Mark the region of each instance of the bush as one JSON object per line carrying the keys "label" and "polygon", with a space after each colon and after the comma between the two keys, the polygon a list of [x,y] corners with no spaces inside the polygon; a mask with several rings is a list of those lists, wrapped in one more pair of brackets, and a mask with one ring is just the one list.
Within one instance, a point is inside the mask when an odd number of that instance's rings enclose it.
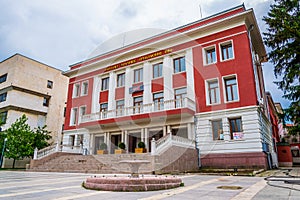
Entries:
{"label": "bush", "polygon": [[107,150],[107,146],[106,143],[101,143],[99,147],[100,150]]}
{"label": "bush", "polygon": [[145,143],[141,141],[141,142],[138,143],[138,148],[145,148]]}
{"label": "bush", "polygon": [[121,142],[122,143],[119,143],[118,147],[121,149],[125,150],[126,146],[125,143]]}

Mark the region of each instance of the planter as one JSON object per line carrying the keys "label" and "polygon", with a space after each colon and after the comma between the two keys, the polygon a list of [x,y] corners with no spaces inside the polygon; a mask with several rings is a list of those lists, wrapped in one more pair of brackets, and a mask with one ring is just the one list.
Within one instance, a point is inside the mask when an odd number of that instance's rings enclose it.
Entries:
{"label": "planter", "polygon": [[146,153],[146,149],[144,148],[135,148],[135,153]]}
{"label": "planter", "polygon": [[126,151],[122,149],[115,149],[115,154],[122,154],[126,153]]}
{"label": "planter", "polygon": [[106,150],[97,150],[97,154],[108,154],[108,151]]}

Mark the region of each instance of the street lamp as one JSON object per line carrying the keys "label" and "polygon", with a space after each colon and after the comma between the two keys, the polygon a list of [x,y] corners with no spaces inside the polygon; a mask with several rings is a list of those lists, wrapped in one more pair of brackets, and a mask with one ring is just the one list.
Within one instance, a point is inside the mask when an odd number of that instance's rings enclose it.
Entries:
{"label": "street lamp", "polygon": [[0,168],[2,168],[2,164],[4,155],[4,152],[6,144],[7,138],[6,139],[5,137],[4,142],[1,155],[0,160]]}

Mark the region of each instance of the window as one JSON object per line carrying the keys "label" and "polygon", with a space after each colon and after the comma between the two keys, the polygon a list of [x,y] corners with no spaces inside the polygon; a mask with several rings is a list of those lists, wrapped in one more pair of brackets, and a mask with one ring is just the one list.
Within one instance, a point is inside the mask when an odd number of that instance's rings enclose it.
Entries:
{"label": "window", "polygon": [[79,96],[80,86],[79,84],[74,84],[73,89],[73,97],[78,97]]}
{"label": "window", "polygon": [[101,89],[102,91],[110,89],[109,88],[109,77],[105,78],[102,79]]}
{"label": "window", "polygon": [[216,58],[216,51],[215,47],[208,47],[210,48],[206,48],[205,51],[205,58],[206,64],[209,64],[216,63],[217,59]]}
{"label": "window", "polygon": [[237,101],[238,99],[238,93],[237,82],[235,77],[230,77],[232,78],[228,78],[224,79],[226,92],[226,101],[230,102],[231,101]]}
{"label": "window", "polygon": [[123,74],[118,74],[117,77],[117,87],[121,87],[125,85],[125,73],[121,73]]}
{"label": "window", "polygon": [[213,140],[224,140],[223,131],[222,122],[221,118],[220,120],[216,120],[212,121],[212,126]]}
{"label": "window", "polygon": [[124,114],[124,100],[118,100],[116,103],[116,115],[119,116],[123,116]]}
{"label": "window", "polygon": [[52,89],[53,87],[53,81],[48,80],[47,83],[47,88]]}
{"label": "window", "polygon": [[77,115],[78,109],[76,108],[72,108],[71,112],[71,116],[70,125],[75,125],[77,121]]}
{"label": "window", "polygon": [[135,97],[134,100],[134,111],[133,109],[134,114],[139,113],[143,112],[142,111],[143,101],[143,97],[141,96],[139,97]]}
{"label": "window", "polygon": [[88,93],[88,82],[87,81],[82,83],[81,96],[87,95]]}
{"label": "window", "polygon": [[215,104],[220,103],[220,96],[219,89],[219,85],[217,80],[214,80],[207,82],[208,90],[208,104]]}
{"label": "window", "polygon": [[108,103],[102,103],[104,104],[100,104],[100,109],[101,119],[103,119],[107,118],[108,107]]}
{"label": "window", "polygon": [[173,60],[174,68],[174,73],[182,72],[186,70],[185,61],[185,57],[179,57],[181,58],[177,58]]}
{"label": "window", "polygon": [[2,102],[6,101],[7,95],[6,91],[5,93],[0,94],[0,102]]}
{"label": "window", "polygon": [[141,82],[143,81],[143,68],[138,69],[134,70],[134,83]]}
{"label": "window", "polygon": [[44,97],[43,102],[43,106],[48,107],[49,105],[50,98],[46,97]]}
{"label": "window", "polygon": [[157,63],[159,64],[154,64],[153,67],[153,78],[157,78],[162,76],[162,71],[163,63]]}
{"label": "window", "polygon": [[83,117],[86,113],[86,106],[82,106],[82,108],[81,106],[79,111],[80,119],[79,117],[80,123]]}
{"label": "window", "polygon": [[228,43],[222,44],[220,45],[221,49],[221,54],[222,60],[226,60],[234,58],[233,57],[233,52],[232,43],[230,42]]}
{"label": "window", "polygon": [[159,93],[157,93],[153,94],[154,109],[155,111],[159,110],[163,110],[164,108],[164,99],[163,92]]}
{"label": "window", "polygon": [[234,133],[238,133],[242,132],[242,123],[241,118],[232,118],[234,119],[229,119],[230,131],[231,139],[233,139],[233,137]]}
{"label": "window", "polygon": [[175,92],[175,106],[176,108],[183,107],[184,99],[186,96],[186,88],[179,88],[181,89],[176,89]]}
{"label": "window", "polygon": [[1,122],[5,124],[6,123],[8,111],[5,111],[0,113],[0,118]]}
{"label": "window", "polygon": [[0,83],[2,83],[6,81],[7,79],[7,74],[3,74],[5,75],[0,76]]}

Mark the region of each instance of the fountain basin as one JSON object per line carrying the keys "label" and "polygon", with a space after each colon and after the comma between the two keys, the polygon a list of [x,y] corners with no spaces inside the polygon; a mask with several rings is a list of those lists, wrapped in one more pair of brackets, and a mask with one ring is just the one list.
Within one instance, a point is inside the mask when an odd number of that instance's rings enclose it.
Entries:
{"label": "fountain basin", "polygon": [[158,177],[142,177],[138,178],[124,177],[97,177],[87,178],[86,182],[83,183],[83,186],[87,189],[99,190],[108,191],[123,191],[130,192],[147,191],[162,190],[175,188],[181,186],[182,182],[181,178],[175,177],[169,177],[162,176]]}

